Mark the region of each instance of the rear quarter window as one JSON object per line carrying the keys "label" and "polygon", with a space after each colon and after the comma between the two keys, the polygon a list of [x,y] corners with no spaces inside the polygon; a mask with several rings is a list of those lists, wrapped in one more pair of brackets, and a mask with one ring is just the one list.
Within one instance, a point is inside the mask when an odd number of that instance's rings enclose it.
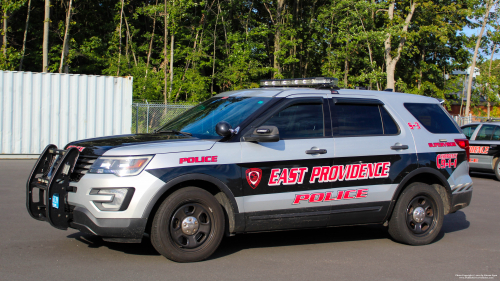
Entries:
{"label": "rear quarter window", "polygon": [[405,103],[404,106],[419,122],[424,127],[430,132],[436,134],[449,134],[460,133],[457,127],[448,114],[444,111],[443,107],[437,104],[415,103]]}

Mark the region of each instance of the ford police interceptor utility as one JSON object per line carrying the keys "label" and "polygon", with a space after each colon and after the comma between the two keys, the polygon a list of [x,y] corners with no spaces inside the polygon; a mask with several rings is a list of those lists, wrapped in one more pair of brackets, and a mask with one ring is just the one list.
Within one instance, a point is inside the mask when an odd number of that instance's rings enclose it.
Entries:
{"label": "ford police interceptor utility", "polygon": [[74,228],[82,232],[101,236],[105,241],[124,242],[140,242],[144,234],[149,235],[152,243],[159,253],[174,261],[187,262],[203,260],[215,251],[223,236],[250,232],[363,224],[385,224],[394,240],[411,245],[423,245],[433,241],[441,229],[444,216],[469,205],[472,197],[472,181],[468,173],[468,140],[435,98],[389,92],[338,89],[335,78],[307,78],[261,81],[261,88],[221,93],[187,111],[151,134],[136,134],[89,139],[70,143],[63,150],[49,144],[38,160],[27,183],[27,209],[34,219],[46,221],[58,229]]}
{"label": "ford police interceptor utility", "polygon": [[471,171],[486,172],[494,172],[498,180],[500,180],[500,122],[487,122],[483,123],[475,123],[462,126],[462,129],[464,133],[469,140],[470,144],[469,150],[471,155],[469,163]]}

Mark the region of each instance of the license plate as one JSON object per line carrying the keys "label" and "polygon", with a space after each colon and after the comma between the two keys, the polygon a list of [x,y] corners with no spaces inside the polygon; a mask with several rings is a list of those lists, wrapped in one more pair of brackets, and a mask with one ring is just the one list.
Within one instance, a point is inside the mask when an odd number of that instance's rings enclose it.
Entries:
{"label": "license plate", "polygon": [[57,194],[53,194],[52,199],[52,207],[58,209],[59,207],[59,194],[55,193]]}

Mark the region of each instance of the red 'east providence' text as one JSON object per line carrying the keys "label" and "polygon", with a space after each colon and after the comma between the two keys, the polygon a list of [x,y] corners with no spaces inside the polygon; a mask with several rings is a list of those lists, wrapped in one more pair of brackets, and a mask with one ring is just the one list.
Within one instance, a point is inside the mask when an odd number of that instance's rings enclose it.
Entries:
{"label": "red 'east providence' text", "polygon": [[320,183],[340,181],[360,180],[367,179],[381,178],[385,178],[389,177],[390,162],[379,162],[377,163],[356,164],[346,165],[340,165],[316,167],[312,169],[311,177],[309,181],[311,183],[315,183],[316,180]]}
{"label": "red 'east providence' text", "polygon": [[[366,179],[385,178],[389,177],[390,162],[380,162],[376,163],[356,164],[345,165],[323,166],[317,166],[312,168],[311,175],[309,179],[309,183],[313,184],[317,182],[322,183],[341,181],[361,180]],[[282,168],[271,169],[268,185],[271,186],[303,184],[305,177],[305,173],[309,172],[307,167],[302,167],[300,168]]]}

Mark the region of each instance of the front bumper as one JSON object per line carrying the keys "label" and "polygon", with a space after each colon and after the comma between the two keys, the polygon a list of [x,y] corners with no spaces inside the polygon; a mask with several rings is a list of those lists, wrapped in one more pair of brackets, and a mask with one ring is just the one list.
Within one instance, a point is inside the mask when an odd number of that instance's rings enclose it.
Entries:
{"label": "front bumper", "polygon": [[[86,233],[97,235],[109,240],[120,242],[139,242],[145,230],[147,219],[146,210],[149,204],[153,204],[152,199],[165,183],[156,177],[145,171],[136,176],[124,177],[119,177],[112,174],[86,174],[77,181],[72,181],[70,176],[74,169],[80,152],[75,148],[59,151],[55,145],[48,145],[44,151],[33,169],[27,184],[27,209],[30,215],[35,219],[49,222],[53,226],[60,229],[74,228]],[[115,209],[105,209],[102,203],[109,202],[113,195],[96,193],[95,190],[110,189],[122,189],[125,188],[132,190],[130,197],[126,197],[122,204],[123,208]]]}
{"label": "front bumper", "polygon": [[70,224],[70,227],[78,230],[84,233],[100,236],[105,240],[109,241],[118,242],[140,243],[147,223],[147,218],[95,218],[87,209],[80,207],[76,207],[73,211],[73,220]]}

